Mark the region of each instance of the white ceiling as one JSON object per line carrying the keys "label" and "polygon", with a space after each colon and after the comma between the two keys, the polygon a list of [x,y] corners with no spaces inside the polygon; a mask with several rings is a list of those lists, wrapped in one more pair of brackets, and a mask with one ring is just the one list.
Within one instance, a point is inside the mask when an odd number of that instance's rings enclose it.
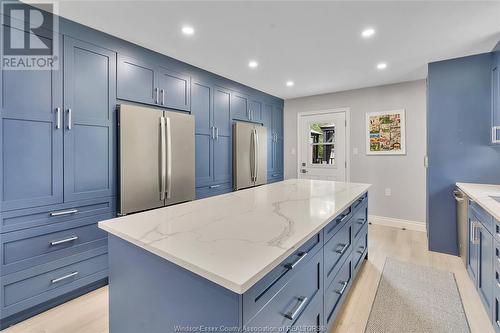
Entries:
{"label": "white ceiling", "polygon": [[[275,1],[200,1],[61,1],[59,11],[62,16],[178,59],[282,98],[290,98],[425,78],[428,62],[490,51],[500,38],[500,2],[450,1],[415,2],[405,1],[345,1]],[[377,30],[373,38],[366,40],[359,35],[365,27],[373,27]],[[189,37],[183,35],[180,30],[184,24],[192,25],[197,32]],[[253,70],[246,65],[251,58],[259,62],[258,68]],[[376,64],[383,61],[389,65],[385,71],[376,70]],[[296,81],[294,87],[288,87],[284,84],[288,80]]]}

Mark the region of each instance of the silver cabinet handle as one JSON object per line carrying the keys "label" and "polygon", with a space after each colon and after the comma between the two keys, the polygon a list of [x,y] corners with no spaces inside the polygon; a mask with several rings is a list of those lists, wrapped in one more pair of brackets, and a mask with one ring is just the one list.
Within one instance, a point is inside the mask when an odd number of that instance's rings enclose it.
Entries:
{"label": "silver cabinet handle", "polygon": [[286,263],[285,268],[289,269],[293,269],[309,254],[306,252],[299,252],[298,254],[300,258],[293,263],[291,264],[287,264]]}
{"label": "silver cabinet handle", "polygon": [[357,224],[361,225],[365,223],[366,221],[366,219],[364,218],[361,218],[357,219]]}
{"label": "silver cabinet handle", "polygon": [[54,212],[50,212],[49,216],[50,215],[52,217],[61,216],[65,215],[74,214],[78,212],[78,210],[76,209],[70,209],[72,210],[60,211]]}
{"label": "silver cabinet handle", "polygon": [[348,282],[346,281],[342,281],[339,283],[343,285],[343,287],[339,290],[335,290],[335,291],[337,294],[342,295],[344,292],[348,284]]}
{"label": "silver cabinet handle", "polygon": [[215,128],[216,127],[212,126],[210,128],[211,134],[210,132],[211,139],[215,140]]}
{"label": "silver cabinet handle", "polygon": [[165,200],[166,184],[166,144],[165,121],[165,117],[161,116],[160,119],[160,200]]}
{"label": "silver cabinet handle", "polygon": [[167,187],[166,191],[167,195],[167,199],[170,199],[172,195],[172,140],[171,125],[170,118],[166,116],[166,141],[167,165]]}
{"label": "silver cabinet handle", "polygon": [[500,321],[497,320],[496,323],[499,328],[500,326]]}
{"label": "silver cabinet handle", "polygon": [[54,284],[61,281],[65,280],[69,278],[74,277],[78,275],[78,274],[77,270],[76,272],[71,273],[61,277],[54,279],[51,280],[51,283]]}
{"label": "silver cabinet handle", "polygon": [[62,244],[70,242],[77,240],[78,240],[79,237],[77,236],[74,236],[64,239],[50,242],[50,245],[53,246]]}
{"label": "silver cabinet handle", "polygon": [[495,143],[500,143],[500,141],[497,136],[497,133],[500,128],[500,126],[493,126],[492,129],[492,138],[491,136],[492,143],[497,144]]}
{"label": "silver cabinet handle", "polygon": [[349,246],[351,244],[338,244],[343,247],[341,248],[343,249],[337,250],[335,250],[336,253],[343,254]]}
{"label": "silver cabinet handle", "polygon": [[362,254],[364,252],[365,248],[366,247],[363,246],[359,247],[359,248],[357,252],[360,254]]}
{"label": "silver cabinet handle", "polygon": [[218,142],[219,138],[219,131],[218,127],[215,127],[215,140],[217,140]]}
{"label": "silver cabinet handle", "polygon": [[164,89],[159,90],[161,91],[161,97],[162,95],[161,100],[161,105],[165,105],[165,93]]}
{"label": "silver cabinet handle", "polygon": [[211,189],[217,188],[221,186],[220,184],[216,184],[218,185],[212,185],[208,187]]}
{"label": "silver cabinet handle", "polygon": [[300,297],[299,296],[297,305],[292,310],[288,312],[284,315],[287,319],[294,320],[295,320],[296,316],[300,313],[306,304],[308,300],[308,298],[306,297]]}
{"label": "silver cabinet handle", "polygon": [[68,113],[68,120],[67,129],[70,130],[72,129],[72,109],[70,108],[69,107],[67,111]]}
{"label": "silver cabinet handle", "polygon": [[159,90],[156,86],[154,89],[154,103],[157,104],[159,103]]}
{"label": "silver cabinet handle", "polygon": [[56,127],[54,128],[59,129],[61,128],[61,108],[59,107],[57,108],[56,109]]}

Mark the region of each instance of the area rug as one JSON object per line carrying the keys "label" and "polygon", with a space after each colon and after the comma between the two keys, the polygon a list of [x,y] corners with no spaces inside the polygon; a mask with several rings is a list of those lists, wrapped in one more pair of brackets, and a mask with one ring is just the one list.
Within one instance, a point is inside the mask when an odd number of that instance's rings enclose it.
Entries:
{"label": "area rug", "polygon": [[365,330],[368,333],[376,333],[380,332],[389,333],[414,332],[422,333],[427,332],[431,333],[451,332],[455,333],[470,332],[470,330],[461,299],[453,273],[414,264],[402,262],[391,258],[387,258]]}

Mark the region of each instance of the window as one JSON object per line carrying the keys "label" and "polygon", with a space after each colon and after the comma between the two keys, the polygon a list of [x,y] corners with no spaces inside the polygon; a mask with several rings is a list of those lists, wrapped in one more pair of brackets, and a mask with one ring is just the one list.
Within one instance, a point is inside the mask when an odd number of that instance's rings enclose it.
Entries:
{"label": "window", "polygon": [[310,123],[310,139],[309,137],[310,154],[311,158],[310,163],[313,165],[328,165],[332,166],[335,165],[335,123]]}

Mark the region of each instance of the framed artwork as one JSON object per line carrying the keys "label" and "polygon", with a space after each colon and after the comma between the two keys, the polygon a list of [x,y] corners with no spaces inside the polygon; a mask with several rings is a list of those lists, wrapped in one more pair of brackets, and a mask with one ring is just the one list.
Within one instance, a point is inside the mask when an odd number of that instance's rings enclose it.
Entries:
{"label": "framed artwork", "polygon": [[366,136],[366,155],[406,155],[405,130],[405,109],[388,111],[367,113],[366,118],[367,135]]}

